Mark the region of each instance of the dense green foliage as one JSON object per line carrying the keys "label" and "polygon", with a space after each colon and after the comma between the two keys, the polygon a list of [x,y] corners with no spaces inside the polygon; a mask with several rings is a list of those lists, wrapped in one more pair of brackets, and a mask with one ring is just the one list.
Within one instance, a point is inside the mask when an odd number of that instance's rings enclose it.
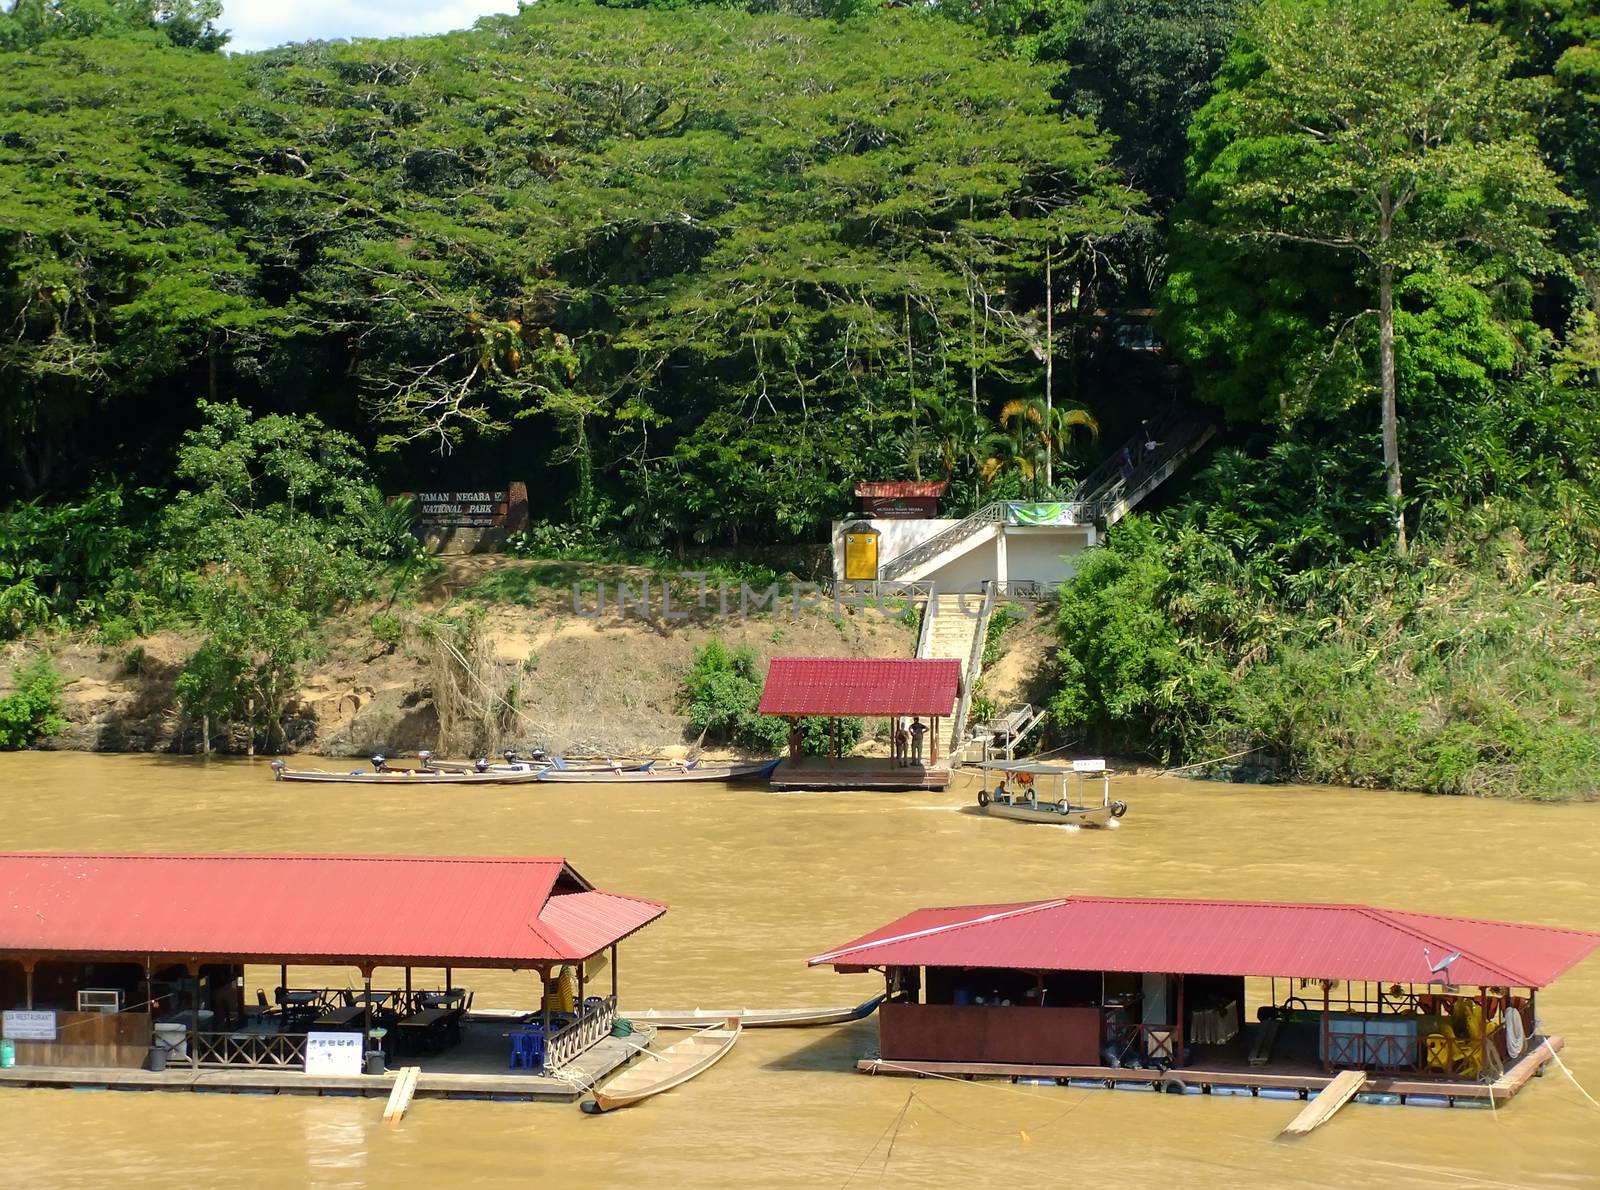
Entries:
{"label": "dense green foliage", "polygon": [[[757,754],[775,754],[787,751],[790,728],[789,721],[776,716],[762,715],[756,710],[762,690],[762,677],[755,654],[747,646],[731,650],[715,637],[697,652],[681,692],[690,730],[713,743],[730,743]],[[830,747],[830,720],[824,717],[808,717],[800,720],[803,754],[826,755]],[[840,718],[837,741],[846,753],[861,739],[865,724],[859,718]]]}
{"label": "dense green foliage", "polygon": [[13,692],[0,699],[0,751],[32,747],[42,739],[63,731],[68,726],[61,712],[62,679],[47,658],[39,657],[12,670]]}
{"label": "dense green foliage", "polygon": [[[948,509],[1060,493],[1144,418],[1186,392],[1228,421],[1212,459],[1160,493],[1166,510],[1118,527],[1062,600],[1056,726],[1109,747],[1190,760],[1250,747],[1314,778],[1544,797],[1593,790],[1593,591],[1600,554],[1600,6],[1593,0],[1024,0],[893,9],[852,0],[549,0],[456,34],[222,56],[213,0],[13,0],[0,17],[0,636],[92,626],[109,642],[181,617],[202,635],[177,684],[182,711],[199,728],[277,745],[297,731],[294,693],[330,618],[418,562],[408,511],[379,492],[531,481],[533,525],[513,546],[533,563],[485,576],[473,595],[537,605],[583,564],[709,571],[757,586],[822,540],[856,479],[949,477]],[[683,696],[695,732],[761,752],[783,747],[787,729],[758,715],[752,658],[716,645],[700,655]],[[1151,307],[1170,348],[1159,356],[1119,346],[1118,323]]]}

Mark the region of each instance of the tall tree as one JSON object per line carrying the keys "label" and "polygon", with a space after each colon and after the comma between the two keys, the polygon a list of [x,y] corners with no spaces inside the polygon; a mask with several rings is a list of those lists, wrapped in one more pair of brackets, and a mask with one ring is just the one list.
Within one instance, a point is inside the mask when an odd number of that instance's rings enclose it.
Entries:
{"label": "tall tree", "polygon": [[1249,81],[1216,97],[1231,139],[1215,161],[1217,233],[1249,241],[1308,246],[1353,260],[1377,303],[1359,316],[1376,318],[1383,458],[1394,549],[1404,555],[1406,538],[1398,421],[1394,302],[1397,279],[1422,271],[1487,276],[1534,272],[1548,264],[1546,214],[1575,207],[1543,160],[1532,134],[1534,110],[1545,92],[1541,80],[1511,77],[1514,55],[1505,37],[1457,13],[1441,0],[1266,0],[1251,15],[1238,52],[1246,56]]}

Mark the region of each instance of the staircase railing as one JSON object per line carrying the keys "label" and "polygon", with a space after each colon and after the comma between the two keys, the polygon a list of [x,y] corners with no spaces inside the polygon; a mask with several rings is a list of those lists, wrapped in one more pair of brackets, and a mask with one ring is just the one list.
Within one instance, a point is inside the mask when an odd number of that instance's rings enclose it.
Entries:
{"label": "staircase railing", "polygon": [[983,657],[986,649],[988,628],[996,600],[995,583],[985,581],[983,603],[975,627],[974,635],[965,668],[964,678],[951,733],[949,763],[953,767],[959,764],[963,758],[965,743],[964,736],[966,723],[975,693],[975,688],[982,671]]}
{"label": "staircase railing", "polygon": [[1007,502],[996,502],[987,505],[950,527],[886,561],[880,568],[880,580],[891,580],[987,527],[1002,522],[1006,517]]}

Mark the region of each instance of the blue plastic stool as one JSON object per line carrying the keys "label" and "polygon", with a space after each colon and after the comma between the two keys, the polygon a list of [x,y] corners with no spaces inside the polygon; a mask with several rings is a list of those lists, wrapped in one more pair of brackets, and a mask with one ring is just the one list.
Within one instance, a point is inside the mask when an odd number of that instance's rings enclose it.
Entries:
{"label": "blue plastic stool", "polygon": [[521,1068],[533,1070],[542,1070],[544,1062],[544,1036],[542,1030],[525,1030],[511,1034],[510,1068],[515,1069]]}

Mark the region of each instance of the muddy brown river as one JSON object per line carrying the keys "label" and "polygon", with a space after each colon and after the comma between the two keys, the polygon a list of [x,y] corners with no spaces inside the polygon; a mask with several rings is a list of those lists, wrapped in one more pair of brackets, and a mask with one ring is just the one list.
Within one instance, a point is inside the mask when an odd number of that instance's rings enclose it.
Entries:
{"label": "muddy brown river", "polygon": [[[698,786],[379,790],[274,784],[266,762],[197,761],[131,756],[20,754],[0,756],[4,848],[564,855],[599,886],[667,901],[668,916],[621,947],[622,1008],[845,1003],[873,994],[878,978],[806,969],[805,958],[919,905],[1040,898],[1071,892],[1369,902],[1428,911],[1600,928],[1600,805],[1540,806],[1302,787],[1248,788],[1165,778],[1116,782],[1131,810],[1118,831],[1094,833],[997,821],[962,812],[976,786],[963,782],[946,794],[792,794]],[[700,1080],[633,1109],[594,1119],[567,1105],[419,1100],[398,1129],[379,1124],[383,1100],[90,1091],[0,1091],[0,1181],[9,1186],[484,1186],[557,1180],[564,1186],[923,1186],[1600,1187],[1600,1110],[1556,1067],[1499,1112],[1354,1105],[1317,1133],[1290,1144],[1273,1139],[1299,1108],[1290,1102],[860,1076],[852,1063],[875,1043],[875,1021],[835,1029],[748,1032],[726,1060]],[[1540,1017],[1569,1043],[1563,1056],[1579,1082],[1600,1099],[1600,954],[1539,995]],[[478,1004],[528,1005],[535,994],[523,975],[461,972]]]}

